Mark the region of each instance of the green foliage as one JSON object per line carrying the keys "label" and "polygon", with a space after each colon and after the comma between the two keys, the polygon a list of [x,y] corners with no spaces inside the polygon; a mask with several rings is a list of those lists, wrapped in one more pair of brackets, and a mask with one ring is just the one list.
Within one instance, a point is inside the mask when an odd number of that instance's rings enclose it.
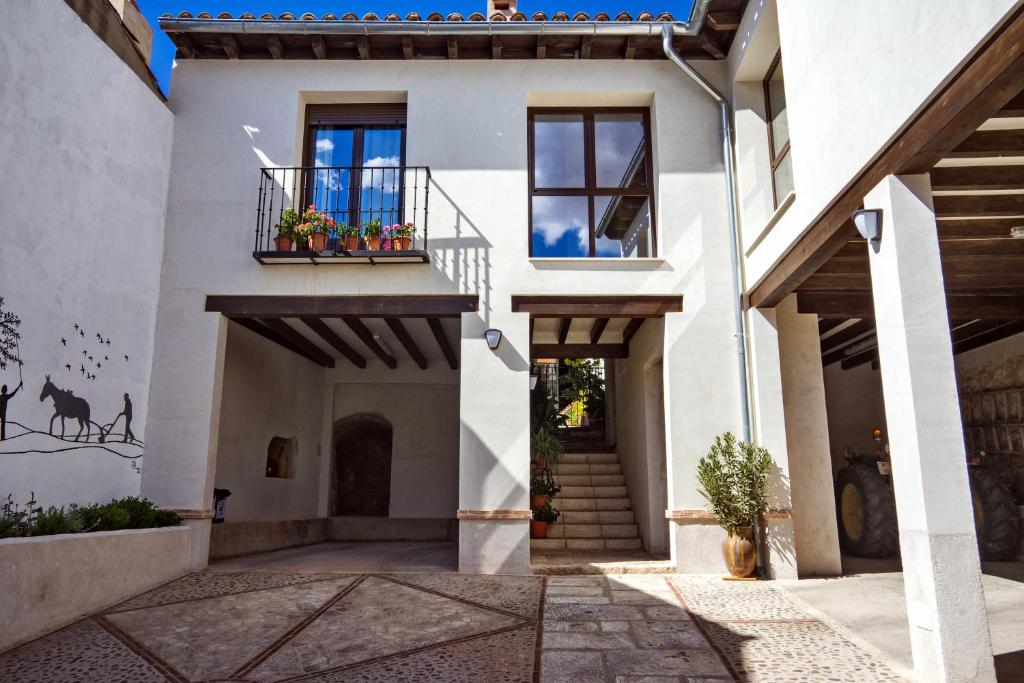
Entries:
{"label": "green foliage", "polygon": [[297,227],[300,222],[300,216],[294,209],[289,207],[284,210],[281,216],[280,221],[276,227],[279,236],[286,237],[295,236]]}
{"label": "green foliage", "polygon": [[[601,361],[597,359],[566,359],[563,363],[560,379],[560,393],[566,399],[582,408],[593,419],[600,419],[604,417],[605,394],[605,382],[601,369]],[[580,416],[576,415],[575,421],[578,422]]]}
{"label": "green foliage", "polygon": [[31,521],[30,536],[39,536],[74,533],[81,531],[83,522],[80,510],[77,506],[71,504],[66,511],[64,507],[56,507],[52,506],[45,510],[39,509]]}
{"label": "green foliage", "polygon": [[368,237],[380,237],[382,226],[382,222],[380,218],[374,218],[363,223],[364,234]]}
{"label": "green foliage", "polygon": [[123,509],[113,502],[104,505],[94,504],[81,508],[84,531],[113,531],[127,528],[131,518],[129,512]]}
{"label": "green foliage", "polygon": [[132,529],[151,528],[155,526],[156,509],[154,504],[149,500],[136,497],[127,497],[113,500],[111,504],[120,508],[128,514],[129,521],[126,527]]}
{"label": "green foliage", "polygon": [[544,505],[532,507],[533,520],[540,522],[555,523],[561,514],[558,511],[552,507],[550,503],[545,503]]}
{"label": "green foliage", "polygon": [[552,497],[556,495],[560,492],[561,488],[555,485],[552,475],[551,469],[547,467],[531,467],[530,494],[533,496],[540,495]]}
{"label": "green foliage", "polygon": [[565,424],[565,417],[559,414],[555,400],[549,395],[543,382],[538,380],[537,385],[531,392],[531,461],[549,465],[554,465],[560,462],[564,453],[564,448],[558,437],[558,429]]}
{"label": "green foliage", "polygon": [[173,511],[156,509],[153,503],[147,499],[135,497],[125,497],[106,504],[94,504],[82,507],[72,504],[66,508],[52,506],[44,510],[40,508],[22,510],[8,501],[0,510],[0,538],[36,536],[97,531],[111,531],[123,529],[139,529],[180,525],[180,516]]}
{"label": "green foliage", "polygon": [[337,227],[338,233],[341,237],[359,237],[359,230],[357,226],[351,226],[345,223],[338,223]]}
{"label": "green foliage", "polygon": [[548,466],[559,464],[564,454],[564,447],[557,437],[557,431],[549,426],[542,424],[531,432],[531,454],[534,461]]}
{"label": "green foliage", "polygon": [[734,435],[728,432],[717,437],[708,454],[698,462],[697,473],[700,493],[708,502],[720,525],[731,532],[738,528],[752,526],[758,515],[767,510],[768,476],[771,464],[771,457],[767,450],[749,443],[737,441]]}
{"label": "green foliage", "polygon": [[29,518],[27,512],[19,510],[5,510],[0,517],[0,538],[20,537],[29,535]]}
{"label": "green foliage", "polygon": [[155,515],[154,522],[154,527],[161,527],[176,526],[181,523],[181,518],[179,514],[172,510],[157,510]]}

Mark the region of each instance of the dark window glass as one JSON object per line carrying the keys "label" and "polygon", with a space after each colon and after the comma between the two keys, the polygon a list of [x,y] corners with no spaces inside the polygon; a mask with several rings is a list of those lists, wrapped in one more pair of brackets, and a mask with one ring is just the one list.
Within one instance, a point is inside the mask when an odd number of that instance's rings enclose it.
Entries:
{"label": "dark window glass", "polygon": [[603,257],[610,258],[649,257],[654,255],[653,193],[649,112],[643,109],[530,110],[529,119],[531,184],[530,253],[532,257]]}
{"label": "dark window glass", "polygon": [[784,87],[784,75],[781,57],[779,52],[770,67],[764,81],[764,89],[769,132],[770,154],[772,169],[773,195],[775,208],[794,190],[790,152],[790,140],[788,124],[788,115]]}

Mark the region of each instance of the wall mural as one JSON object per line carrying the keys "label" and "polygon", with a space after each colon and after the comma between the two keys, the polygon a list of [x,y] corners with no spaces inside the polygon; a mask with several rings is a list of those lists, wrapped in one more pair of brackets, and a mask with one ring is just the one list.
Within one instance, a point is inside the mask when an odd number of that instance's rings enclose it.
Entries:
{"label": "wall mural", "polygon": [[[132,431],[133,408],[129,393],[122,391],[120,399],[110,400],[112,393],[104,390],[102,378],[110,373],[112,382],[124,373],[115,364],[127,367],[129,356],[109,337],[98,331],[87,331],[84,325],[74,322],[49,351],[42,349],[39,355],[64,361],[57,369],[58,375],[47,373],[34,382],[40,389],[39,402],[49,402],[53,410],[48,422],[33,425],[30,419],[14,420],[13,415],[40,414],[38,410],[22,409],[23,402],[32,400],[26,393],[23,372],[22,321],[14,312],[6,308],[4,298],[0,296],[0,372],[5,380],[0,389],[0,455],[51,454],[98,449],[128,460],[132,470],[142,473],[137,461],[142,457],[144,444]],[[37,347],[34,343],[25,347],[29,354]],[[72,385],[76,383],[82,396],[78,396]],[[17,370],[17,384],[11,376]],[[29,377],[29,388],[34,383]]]}

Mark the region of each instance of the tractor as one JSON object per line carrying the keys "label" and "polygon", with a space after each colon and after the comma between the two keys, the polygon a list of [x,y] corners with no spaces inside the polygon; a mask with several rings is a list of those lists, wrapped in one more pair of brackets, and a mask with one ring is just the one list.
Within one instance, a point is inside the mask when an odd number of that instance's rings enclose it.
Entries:
{"label": "tractor", "polygon": [[[883,442],[881,429],[873,429],[875,454],[846,454],[847,464],[837,475],[836,500],[840,545],[845,553],[859,557],[884,558],[896,556],[900,551],[889,447]],[[1021,524],[1013,494],[997,473],[983,466],[984,452],[968,457],[968,471],[976,532],[981,560],[1012,560],[1019,551]]]}

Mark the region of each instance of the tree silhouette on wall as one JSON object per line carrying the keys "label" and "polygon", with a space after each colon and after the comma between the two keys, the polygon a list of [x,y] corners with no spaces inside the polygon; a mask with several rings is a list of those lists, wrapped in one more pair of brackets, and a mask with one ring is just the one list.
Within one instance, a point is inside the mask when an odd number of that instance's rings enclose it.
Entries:
{"label": "tree silhouette on wall", "polygon": [[18,329],[22,321],[12,312],[4,309],[4,298],[0,296],[0,370],[7,369],[8,364],[21,366],[21,361],[18,351],[18,343],[20,336]]}

